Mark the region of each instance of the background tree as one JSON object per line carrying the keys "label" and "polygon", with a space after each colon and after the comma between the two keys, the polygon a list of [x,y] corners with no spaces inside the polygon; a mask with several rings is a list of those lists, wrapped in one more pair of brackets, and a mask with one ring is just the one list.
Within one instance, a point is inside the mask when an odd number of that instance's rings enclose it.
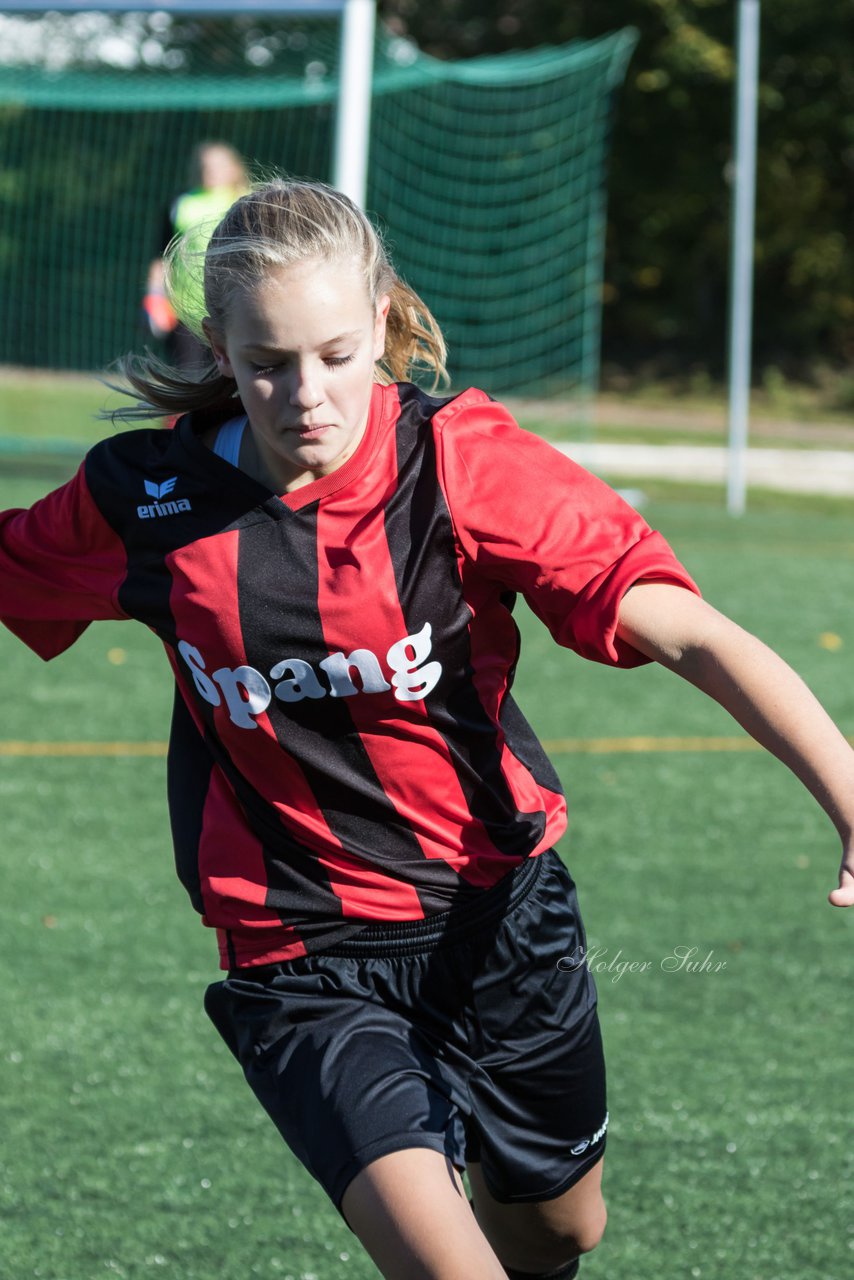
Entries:
{"label": "background tree", "polygon": [[[604,359],[630,370],[724,372],[736,0],[430,0],[379,0],[386,22],[439,58],[459,58],[596,36],[632,24],[641,36],[617,107],[611,169],[604,325]],[[763,0],[756,263],[755,346],[758,368],[774,366],[801,377],[849,363],[854,355],[854,54],[850,0]],[[219,73],[267,79],[283,70],[306,78],[335,58],[317,57],[317,27],[282,35],[273,21],[249,13],[230,25],[212,17],[83,13],[26,19],[0,15],[0,62],[49,67],[52,72],[98,62],[123,74],[140,70],[169,78],[214,65]],[[0,200],[11,206],[37,193],[43,222],[62,187],[65,208],[88,207],[93,189],[104,199],[139,155],[117,154],[106,170],[102,159],[68,150],[57,133],[50,170],[23,183],[18,170],[31,169],[30,154],[11,145],[21,105],[12,97],[0,109],[0,145],[7,162],[0,183]],[[15,240],[0,238],[0,265],[18,256]]]}
{"label": "background tree", "polygon": [[[618,107],[611,168],[604,336],[604,357],[632,369],[648,363],[664,374],[695,367],[720,376],[724,367],[736,5],[730,0],[433,0],[429,6],[413,0],[381,0],[384,18],[436,57],[452,58],[591,37],[631,24],[641,36]],[[806,376],[854,357],[854,247],[849,236],[854,216],[854,44],[851,39],[851,8],[847,0],[763,0],[760,76],[755,325],[757,366],[778,365],[791,375]]]}

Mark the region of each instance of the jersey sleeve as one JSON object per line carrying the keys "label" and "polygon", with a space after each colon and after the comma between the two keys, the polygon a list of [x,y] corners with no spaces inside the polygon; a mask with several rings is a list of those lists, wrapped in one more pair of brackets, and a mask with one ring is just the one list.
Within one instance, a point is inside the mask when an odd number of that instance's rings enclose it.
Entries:
{"label": "jersey sleeve", "polygon": [[26,509],[15,509],[0,513],[0,621],[47,661],[72,645],[92,620],[122,619],[127,616],[117,603],[117,592],[126,572],[126,556],[123,544],[97,508],[86,482],[84,463],[72,480]]}
{"label": "jersey sleeve", "polygon": [[506,409],[478,391],[469,391],[450,404],[436,425],[439,472],[461,553],[475,571],[522,596],[560,644],[591,660],[627,668],[649,660],[616,636],[619,604],[626,591],[641,579],[672,583],[701,594],[663,537],[609,487],[542,439],[520,428]]}

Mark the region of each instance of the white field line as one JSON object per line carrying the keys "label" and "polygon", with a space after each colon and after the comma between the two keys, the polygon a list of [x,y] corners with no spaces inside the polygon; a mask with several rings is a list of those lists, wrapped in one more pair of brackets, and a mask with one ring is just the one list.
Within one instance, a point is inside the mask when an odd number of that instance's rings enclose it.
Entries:
{"label": "white field line", "polygon": [[[715,446],[616,444],[594,442],[557,443],[558,449],[591,471],[611,476],[660,478],[699,482],[724,482],[727,472],[728,449]],[[830,450],[747,449],[747,478],[750,486],[790,492],[821,493],[839,496],[854,496],[854,451]]]}

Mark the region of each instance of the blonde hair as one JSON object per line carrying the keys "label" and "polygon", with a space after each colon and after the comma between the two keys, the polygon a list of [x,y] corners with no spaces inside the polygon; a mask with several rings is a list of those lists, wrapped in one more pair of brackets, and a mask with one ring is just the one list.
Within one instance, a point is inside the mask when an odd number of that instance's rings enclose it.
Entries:
{"label": "blonde hair", "polygon": [[[273,270],[311,261],[350,261],[362,271],[372,307],[386,294],[390,297],[384,354],[375,366],[374,377],[377,382],[406,381],[419,366],[433,372],[434,388],[447,377],[445,341],[436,321],[418,295],[398,278],[380,237],[364,213],[346,195],[320,182],[276,179],[257,186],[234,203],[215,228],[204,250],[194,249],[193,232],[174,239],[165,254],[167,292],[183,324],[208,346],[201,320],[206,317],[214,332],[225,333],[231,303],[236,295],[263,282]],[[238,394],[235,380],[220,373],[213,360],[195,370],[179,370],[149,353],[126,355],[116,365],[131,387],[121,389],[137,403],[114,411],[113,418],[133,420],[229,405],[233,408]]]}

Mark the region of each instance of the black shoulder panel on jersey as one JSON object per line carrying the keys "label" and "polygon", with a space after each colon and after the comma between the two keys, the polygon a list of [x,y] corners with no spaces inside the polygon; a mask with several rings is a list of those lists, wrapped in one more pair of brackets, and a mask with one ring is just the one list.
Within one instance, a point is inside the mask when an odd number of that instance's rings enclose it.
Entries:
{"label": "black shoulder panel on jersey", "polygon": [[151,428],[122,432],[101,442],[89,452],[85,465],[86,481],[95,504],[126,547],[127,574],[117,596],[123,611],[153,628],[168,644],[175,641],[168,608],[168,571],[165,559],[174,550],[239,525],[248,518],[259,518],[257,494],[239,482],[230,489],[204,467],[205,457],[195,458],[187,451],[183,435],[193,430],[187,417],[175,429]]}
{"label": "black shoulder panel on jersey", "polygon": [[413,383],[399,383],[398,388],[399,398],[401,409],[401,419],[410,420],[414,414],[419,420],[426,422],[447,405],[457,398],[456,394],[443,397],[438,397],[431,395]]}

